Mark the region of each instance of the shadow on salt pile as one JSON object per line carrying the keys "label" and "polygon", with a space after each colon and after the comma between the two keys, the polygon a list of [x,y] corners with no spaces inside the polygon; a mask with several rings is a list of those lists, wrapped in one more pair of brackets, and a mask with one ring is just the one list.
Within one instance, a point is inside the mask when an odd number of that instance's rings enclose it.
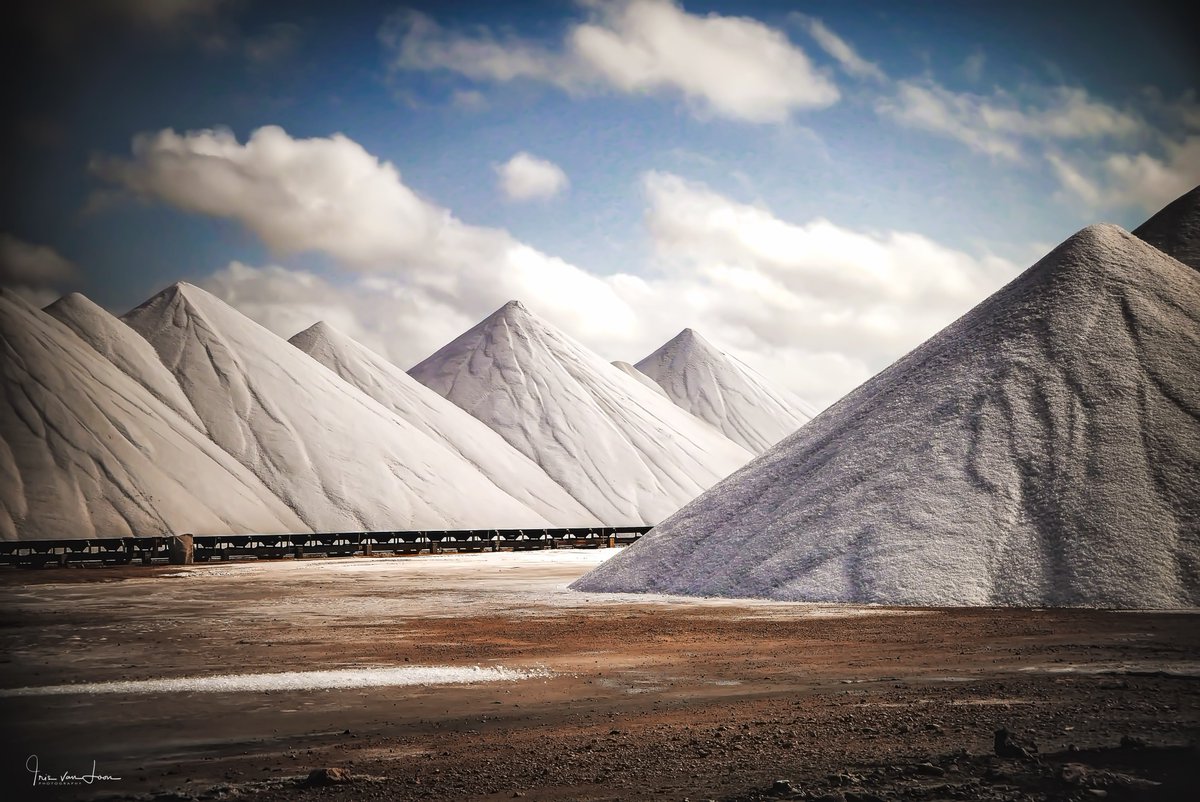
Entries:
{"label": "shadow on salt pile", "polygon": [[0,689],[0,697],[84,694],[118,694],[263,692],[289,690],[351,689],[377,687],[456,685],[497,682],[510,682],[551,676],[551,672],[540,668],[516,669],[501,667],[417,666],[247,674],[231,674],[167,678],[163,679],[85,683],[9,689]]}

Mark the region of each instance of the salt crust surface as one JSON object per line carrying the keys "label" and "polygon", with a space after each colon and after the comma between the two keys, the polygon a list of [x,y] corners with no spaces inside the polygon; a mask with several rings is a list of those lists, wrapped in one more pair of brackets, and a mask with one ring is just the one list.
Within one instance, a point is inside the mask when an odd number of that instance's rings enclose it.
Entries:
{"label": "salt crust surface", "polygon": [[977,307],[655,528],[647,537],[574,583],[574,589],[910,605],[992,605],[1175,608],[1200,606],[1200,274],[1115,226],[1099,225],[1083,229]]}
{"label": "salt crust surface", "polygon": [[495,486],[467,462],[288,343],[199,288],[181,283],[167,289],[126,315],[124,320],[151,343],[190,401],[214,442],[252,471],[312,530],[329,531],[548,526],[548,520]]}
{"label": "salt crust surface", "polygon": [[292,344],[434,440],[471,464],[495,485],[558,526],[577,526],[597,523],[596,518],[554,481],[534,462],[511,446],[483,423],[415,380],[404,371],[327,323],[320,322],[290,338]]}
{"label": "salt crust surface", "polygon": [[0,291],[0,371],[0,539],[47,539],[175,533],[218,534],[251,531],[303,531],[303,523],[252,474],[203,435],[195,426],[82,340],[67,326],[8,291]]}
{"label": "salt crust surface", "polygon": [[636,364],[636,370],[656,382],[677,405],[715,426],[730,438],[754,453],[760,453],[800,427],[816,414],[810,404],[772,387],[766,379],[736,358],[720,351],[690,327]]}
{"label": "salt crust surface", "polygon": [[597,518],[609,525],[656,523],[751,458],[751,454],[709,425],[686,412],[545,322],[514,300],[409,371],[414,378],[478,418],[539,465]]}

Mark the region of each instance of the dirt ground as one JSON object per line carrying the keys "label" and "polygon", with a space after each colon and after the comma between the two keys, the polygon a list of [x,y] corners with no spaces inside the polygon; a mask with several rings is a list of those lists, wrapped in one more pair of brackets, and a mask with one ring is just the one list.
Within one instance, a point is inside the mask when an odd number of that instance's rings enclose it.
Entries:
{"label": "dirt ground", "polygon": [[[297,561],[196,566],[0,571],[0,710],[3,723],[3,799],[490,800],[680,800],[1193,799],[1200,780],[1200,614],[1067,610],[915,610],[571,593],[564,587],[607,553],[563,552]],[[326,669],[415,666],[501,666],[534,672],[526,679],[478,684],[234,692],[11,694],[11,690],[74,683]],[[46,777],[94,772],[119,778],[72,785],[32,784],[31,756]],[[318,785],[308,774],[335,767]]]}

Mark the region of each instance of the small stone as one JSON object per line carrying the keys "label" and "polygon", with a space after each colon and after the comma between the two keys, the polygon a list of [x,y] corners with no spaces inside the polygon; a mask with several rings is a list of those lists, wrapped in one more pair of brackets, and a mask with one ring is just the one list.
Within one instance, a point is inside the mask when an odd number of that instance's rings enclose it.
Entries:
{"label": "small stone", "polygon": [[917,764],[914,768],[915,773],[926,776],[940,777],[945,775],[945,770],[931,763],[925,763]]}
{"label": "small stone", "polygon": [[309,774],[305,782],[306,786],[326,786],[351,782],[351,776],[349,772],[343,768],[333,767],[313,769]]}
{"label": "small stone", "polygon": [[772,783],[771,793],[777,796],[790,795],[796,793],[797,789],[793,786],[791,781],[786,779],[777,779]]}
{"label": "small stone", "polygon": [[997,757],[1015,759],[1031,759],[1038,751],[1037,745],[1030,742],[1021,743],[1011,732],[1004,728],[999,728],[994,733],[994,751]]}

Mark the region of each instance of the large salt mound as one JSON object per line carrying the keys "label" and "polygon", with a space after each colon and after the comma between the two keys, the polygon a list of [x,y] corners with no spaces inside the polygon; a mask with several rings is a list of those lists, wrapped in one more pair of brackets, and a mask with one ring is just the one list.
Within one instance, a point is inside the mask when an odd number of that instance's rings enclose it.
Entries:
{"label": "large salt mound", "polygon": [[306,531],[302,523],[258,479],[145,388],[99,354],[63,324],[6,291],[0,290],[0,369],[3,373],[0,419],[0,539],[51,539],[179,533],[284,532]]}
{"label": "large salt mound", "polygon": [[1200,270],[1200,185],[1175,200],[1132,232],[1145,241],[1178,260]]}
{"label": "large salt mound", "polygon": [[811,419],[815,413],[806,403],[770,386],[766,379],[739,360],[718,350],[692,329],[687,328],[637,364],[636,369],[657,383],[676,404],[713,425],[733,440],[755,453],[761,453]]}
{"label": "large salt mound", "polygon": [[201,289],[178,283],[129,313],[124,319],[154,346],[164,364],[173,372],[214,441],[254,472],[313,530],[338,531],[549,525],[544,518],[498,489],[470,465],[297,349]]}
{"label": "large salt mound", "polygon": [[593,516],[531,460],[513,448],[491,429],[449,401],[418,382],[401,369],[326,323],[320,322],[290,338],[292,344],[437,442],[458,454],[504,491],[559,526],[576,526],[597,523]]}
{"label": "large salt mound", "polygon": [[1177,607],[1200,604],[1200,275],[1113,225],[1083,229],[983,303],[656,528],[638,543],[573,584],[576,589],[892,604]]}
{"label": "large salt mound", "polygon": [[695,418],[530,313],[518,302],[511,302],[412,369],[410,375],[481,420],[536,463],[605,524],[619,525],[659,521],[749,459],[751,455],[707,424]]}
{"label": "large salt mound", "polygon": [[172,374],[162,364],[153,348],[140,334],[81,294],[72,292],[46,307],[44,311],[62,322],[99,353],[145,387],[160,400],[203,431],[203,425]]}

